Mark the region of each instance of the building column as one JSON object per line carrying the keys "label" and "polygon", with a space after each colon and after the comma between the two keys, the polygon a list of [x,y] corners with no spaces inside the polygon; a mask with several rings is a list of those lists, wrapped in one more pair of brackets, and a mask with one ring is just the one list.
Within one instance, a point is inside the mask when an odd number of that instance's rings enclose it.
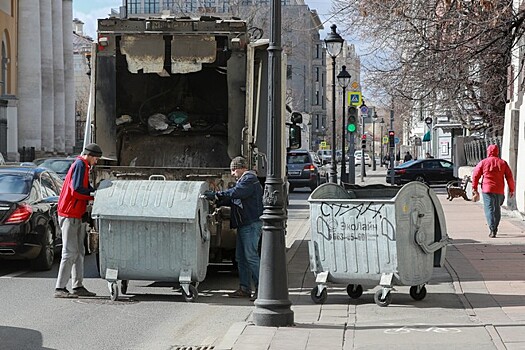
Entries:
{"label": "building column", "polygon": [[63,30],[64,52],[64,66],[65,92],[65,151],[69,154],[73,153],[73,148],[75,144],[75,90],[74,77],[73,54],[73,33],[72,0],[63,0],[63,7],[62,11],[63,17]]}
{"label": "building column", "polygon": [[36,152],[41,150],[41,81],[42,77],[40,39],[40,17],[39,0],[25,0],[19,2],[18,43],[18,96],[19,100],[18,115],[18,147],[35,147]]}
{"label": "building column", "polygon": [[41,135],[42,149],[46,152],[54,152],[54,93],[53,72],[53,52],[52,45],[53,41],[52,26],[52,9],[51,0],[40,0],[40,7],[41,58],[42,76],[41,92],[42,96],[41,104],[42,118],[41,126],[42,125]]}
{"label": "building column", "polygon": [[65,97],[64,66],[64,50],[62,16],[62,1],[52,1],[52,21],[53,41],[52,45],[53,49],[53,64],[54,78],[53,82],[54,90],[54,143],[55,151],[59,153],[65,153]]}

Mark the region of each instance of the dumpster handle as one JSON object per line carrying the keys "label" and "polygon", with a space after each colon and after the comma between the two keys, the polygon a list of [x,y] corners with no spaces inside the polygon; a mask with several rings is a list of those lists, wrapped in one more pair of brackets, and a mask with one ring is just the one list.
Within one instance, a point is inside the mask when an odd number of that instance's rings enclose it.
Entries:
{"label": "dumpster handle", "polygon": [[149,176],[148,180],[161,180],[165,181],[166,179],[165,175],[158,174],[154,174]]}
{"label": "dumpster handle", "polygon": [[415,241],[426,254],[431,254],[444,247],[450,243],[450,240],[448,236],[443,237],[440,241],[428,244],[424,241],[425,236],[423,231],[421,229],[421,218],[424,217],[424,214],[418,213],[415,221],[414,218],[415,215],[412,215],[413,224],[417,227],[414,234]]}
{"label": "dumpster handle", "polygon": [[197,216],[198,214],[198,223],[201,239],[201,241],[203,244],[209,240],[209,235],[204,232],[203,233],[201,218],[201,213],[199,209]]}

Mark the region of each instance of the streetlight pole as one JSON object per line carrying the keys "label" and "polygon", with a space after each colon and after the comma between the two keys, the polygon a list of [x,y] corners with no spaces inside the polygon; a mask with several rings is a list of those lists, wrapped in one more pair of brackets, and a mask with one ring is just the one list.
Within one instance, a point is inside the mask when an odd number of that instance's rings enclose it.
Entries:
{"label": "streetlight pole", "polygon": [[341,172],[341,184],[348,182],[348,177],[346,171],[346,156],[345,152],[346,126],[347,128],[346,121],[346,89],[349,84],[351,79],[351,75],[347,71],[344,64],[340,73],[338,74],[337,79],[339,84],[342,88],[343,94],[343,103],[342,126],[342,149]]}
{"label": "streetlight pole", "polygon": [[375,171],[376,171],[375,152],[375,124],[378,118],[375,109],[374,110],[374,114],[372,118],[373,124],[372,144],[372,170]]}
{"label": "streetlight pole", "polygon": [[380,124],[381,130],[380,150],[380,166],[383,167],[383,147],[384,149],[383,142],[383,138],[384,136],[383,132],[383,128],[385,123],[384,118],[381,118]]}
{"label": "streetlight pole", "polygon": [[325,39],[326,50],[332,59],[332,143],[330,175],[330,183],[337,183],[337,174],[336,151],[336,105],[335,100],[336,96],[335,87],[336,73],[335,75],[336,61],[336,57],[340,54],[344,40],[336,31],[337,26],[334,23],[331,27],[331,31]]}
{"label": "streetlight pole", "polygon": [[294,316],[289,298],[285,245],[285,228],[286,214],[284,208],[285,199],[284,195],[283,166],[284,147],[281,135],[284,122],[282,112],[282,97],[281,78],[282,74],[281,19],[281,0],[272,0],[271,7],[271,31],[268,52],[268,111],[267,118],[269,127],[267,133],[268,159],[268,167],[263,199],[264,214],[260,217],[263,221],[261,257],[259,279],[258,296],[254,304],[253,320],[256,326],[268,326],[272,327],[291,326],[294,322]]}

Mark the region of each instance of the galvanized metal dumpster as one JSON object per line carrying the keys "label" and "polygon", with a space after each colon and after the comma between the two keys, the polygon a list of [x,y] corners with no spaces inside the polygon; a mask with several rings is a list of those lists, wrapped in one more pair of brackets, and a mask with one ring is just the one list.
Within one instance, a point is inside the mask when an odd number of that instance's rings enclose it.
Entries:
{"label": "galvanized metal dumpster", "polygon": [[433,190],[419,182],[411,182],[402,187],[378,185],[344,187],[332,183],[324,184],[313,191],[308,200],[310,204],[311,236],[309,247],[311,269],[316,276],[317,285],[311,292],[312,301],[323,304],[327,298],[326,282],[347,284],[347,292],[350,297],[357,298],[363,294],[363,286],[371,287],[382,286],[376,293],[374,299],[377,305],[388,306],[392,300],[391,292],[394,285],[402,285],[411,286],[410,295],[416,300],[421,300],[427,295],[425,286],[431,278],[434,266],[443,266],[448,240],[444,214],[440,203]]}
{"label": "galvanized metal dumpster", "polygon": [[127,280],[179,281],[183,290],[183,295],[187,301],[195,301],[198,295],[198,291],[192,282],[201,282],[205,277],[208,264],[210,234],[207,227],[208,203],[199,196],[209,187],[206,182],[198,181],[120,180],[113,181],[105,180],[100,185],[96,193],[91,216],[96,219],[100,237],[99,246],[100,276],[108,280],[112,300],[118,299],[118,287],[117,280],[123,280],[122,287],[127,289]]}

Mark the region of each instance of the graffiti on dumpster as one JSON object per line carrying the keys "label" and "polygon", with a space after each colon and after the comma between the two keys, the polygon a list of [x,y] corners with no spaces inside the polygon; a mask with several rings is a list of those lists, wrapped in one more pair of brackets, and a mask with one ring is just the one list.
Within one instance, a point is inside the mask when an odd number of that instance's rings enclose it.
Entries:
{"label": "graffiti on dumpster", "polygon": [[[384,204],[374,205],[373,201],[366,205],[362,204],[355,205],[353,204],[331,203],[322,202],[320,208],[320,214],[317,218],[317,233],[327,240],[341,241],[345,240],[354,241],[376,241],[379,235],[385,236],[390,241],[395,240],[395,231],[394,226],[383,213]],[[349,218],[355,219],[348,222]]]}

